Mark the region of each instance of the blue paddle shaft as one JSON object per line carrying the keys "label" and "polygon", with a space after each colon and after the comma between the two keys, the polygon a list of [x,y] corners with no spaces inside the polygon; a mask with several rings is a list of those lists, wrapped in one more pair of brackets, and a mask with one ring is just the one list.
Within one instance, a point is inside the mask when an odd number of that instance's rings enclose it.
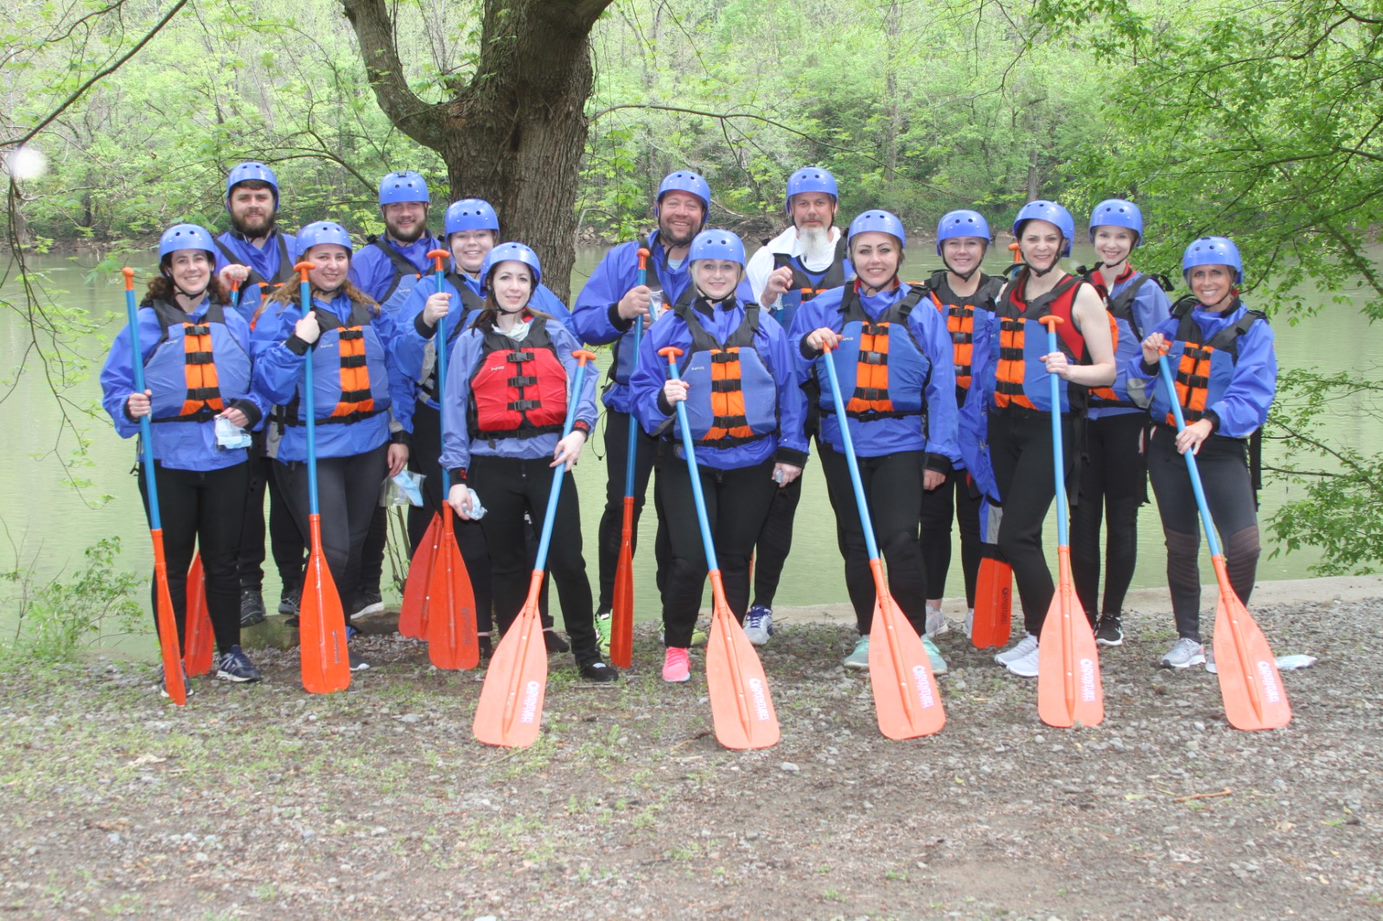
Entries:
{"label": "blue paddle shaft", "polygon": [[[631,410],[630,414],[626,467],[625,498],[632,498],[635,490],[635,468],[637,460],[638,436],[638,426],[635,414]],[[641,317],[635,317],[633,345],[634,351],[634,359],[631,375],[638,370],[641,352],[641,338],[644,324]],[[647,268],[645,263],[638,270],[638,284],[644,287],[647,283]]]}
{"label": "blue paddle shaft", "polygon": [[[446,428],[441,409],[443,396],[445,392],[447,372],[447,317],[444,315],[438,319],[434,342],[437,366],[437,400],[439,408],[439,429],[441,441],[444,445]],[[450,491],[450,471],[443,465],[441,472],[442,482],[442,501],[447,503]],[[445,278],[443,269],[439,266],[435,272],[436,293],[443,293]]]}
{"label": "blue paddle shaft", "polygon": [[862,482],[848,421],[843,411],[844,405],[832,353],[827,350],[823,356],[828,374],[834,406],[838,410],[839,429],[841,433],[846,458],[864,533],[869,559],[874,561],[880,557],[872,525],[872,521],[863,489]]}
{"label": "blue paddle shaft", "polygon": [[[708,570],[715,571],[719,569],[709,524],[689,422],[684,401],[678,401],[675,405],[685,454],[698,516]],[[675,361],[669,361],[669,375],[672,380],[681,380]]]}
{"label": "blue paddle shaft", "polygon": [[[305,397],[299,402],[305,413],[309,484],[309,514],[313,516],[319,515],[316,446],[315,439],[316,421],[314,362],[316,341],[309,346],[306,356],[305,371]],[[312,308],[310,285],[305,276],[300,285],[301,312],[304,318],[311,314]]]}
{"label": "blue paddle shaft", "polygon": [[[1051,415],[1054,445],[1053,452],[1055,468],[1055,493],[1058,516],[1058,542],[1061,547],[1069,546],[1068,523],[1069,510],[1067,506],[1064,467],[1064,450],[1061,421],[1060,381],[1055,373],[1049,373],[1051,396]],[[1049,324],[1047,328],[1049,353],[1053,353],[1059,350],[1055,324]]]}
{"label": "blue paddle shaft", "polygon": [[[565,463],[558,465],[554,472],[552,488],[547,502],[534,569],[539,570],[545,569],[556,512],[566,469]],[[572,432],[576,419],[576,415],[586,371],[586,364],[579,362],[575,377],[566,418],[564,422],[562,437],[564,438]]]}
{"label": "blue paddle shaft", "polygon": [[[151,526],[152,530],[161,530],[161,517],[157,491],[152,440],[151,415],[145,415],[139,419],[142,456]],[[136,393],[144,394],[146,389],[141,341],[138,324],[138,310],[133,289],[127,287],[126,300],[131,347],[133,376]]]}
{"label": "blue paddle shaft", "polygon": [[[1186,462],[1190,479],[1210,551],[1212,556],[1221,556],[1221,550],[1214,523],[1209,511],[1194,452],[1189,450],[1183,454]],[[1172,408],[1178,433],[1186,429],[1184,418],[1177,394],[1173,377],[1165,355],[1160,355],[1158,359],[1161,377],[1167,390],[1170,404]]]}

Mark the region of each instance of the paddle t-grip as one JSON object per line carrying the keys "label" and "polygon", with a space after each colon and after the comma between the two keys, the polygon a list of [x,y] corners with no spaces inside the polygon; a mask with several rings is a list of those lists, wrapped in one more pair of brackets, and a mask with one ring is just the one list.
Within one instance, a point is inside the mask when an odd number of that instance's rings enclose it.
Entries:
{"label": "paddle t-grip", "polygon": [[640,272],[647,272],[647,263],[651,253],[647,248],[641,248],[637,251],[638,263],[638,268]]}
{"label": "paddle t-grip", "polygon": [[1052,331],[1057,327],[1064,322],[1063,318],[1055,315],[1048,315],[1039,319],[1038,322]]}
{"label": "paddle t-grip", "polygon": [[684,350],[674,346],[669,346],[659,350],[659,355],[665,357],[668,361],[669,365],[675,367],[676,359],[684,354]]}
{"label": "paddle t-grip", "polygon": [[135,287],[134,280],[135,270],[130,267],[124,267],[121,271],[125,280],[125,291],[133,291]]}
{"label": "paddle t-grip", "polygon": [[294,265],[294,269],[298,274],[303,283],[308,283],[308,275],[312,270],[316,268],[316,263],[307,260],[298,262]]}
{"label": "paddle t-grip", "polygon": [[441,274],[444,270],[444,261],[452,255],[447,250],[439,248],[428,252],[426,257],[433,263],[435,272]]}
{"label": "paddle t-grip", "polygon": [[595,361],[597,357],[594,353],[588,350],[581,349],[573,351],[572,355],[578,362],[579,366],[585,366],[587,363]]}

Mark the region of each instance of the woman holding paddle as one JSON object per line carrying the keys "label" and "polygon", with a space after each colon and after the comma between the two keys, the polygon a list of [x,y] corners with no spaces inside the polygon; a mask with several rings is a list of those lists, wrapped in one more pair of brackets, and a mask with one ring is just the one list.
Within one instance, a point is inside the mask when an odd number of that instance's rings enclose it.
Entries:
{"label": "woman holding paddle", "polygon": [[[451,472],[450,504],[462,520],[480,520],[493,567],[492,584],[495,609],[501,631],[510,628],[524,603],[531,566],[525,514],[541,529],[552,484],[551,467],[574,468],[596,419],[595,374],[584,375],[581,393],[569,393],[581,345],[567,329],[536,307],[535,296],[543,275],[537,253],[522,243],[504,243],[490,250],[480,273],[486,294],[484,308],[457,340],[449,359],[449,371],[442,403],[443,442],[441,464]],[[618,672],[602,661],[595,629],[592,596],[582,553],[579,505],[574,491],[557,503],[548,566],[555,580],[580,677],[599,684],[618,680]],[[570,400],[577,401],[576,422],[569,436],[561,433]]]}
{"label": "woman holding paddle", "polygon": [[[642,343],[637,369],[631,379],[632,404],[645,431],[657,438],[676,424],[676,405],[685,401],[713,538],[731,612],[742,623],[749,605],[750,559],[776,492],[799,478],[809,449],[804,431],[807,404],[795,377],[794,358],[785,332],[768,313],[735,297],[744,273],[745,253],[741,239],[726,230],[707,229],[693,239],[688,253],[692,284],[675,306],[655,323]],[[687,525],[697,514],[689,470],[683,463],[672,463],[663,472],[663,510],[670,520],[671,565],[662,605],[666,646],[663,679],[671,683],[690,679],[690,646],[708,571],[700,534]],[[670,346],[680,350],[677,379],[671,379],[668,363],[659,354]],[[680,442],[674,449],[683,458]]]}
{"label": "woman holding paddle", "polygon": [[[348,233],[337,223],[322,221],[307,225],[298,235],[299,254],[307,274],[309,308],[305,309],[297,286],[284,286],[266,302],[257,316],[254,335],[256,391],[275,408],[270,423],[280,438],[275,469],[305,537],[309,534],[309,452],[305,413],[314,414],[322,550],[340,598],[335,603],[346,615],[346,634],[352,639],[359,631],[349,623],[349,614],[360,607],[350,595],[356,591],[361,554],[384,479],[403,470],[409,455],[408,435],[393,420],[394,408],[412,397],[411,388],[389,352],[396,335],[394,318],[351,284],[348,275],[353,246]],[[314,390],[306,393],[306,363],[313,363]],[[352,654],[351,669],[367,668],[367,664]]]}
{"label": "woman holding paddle", "polygon": [[[157,498],[161,514],[168,584],[181,649],[186,631],[187,573],[195,552],[200,550],[205,576],[207,603],[218,650],[217,677],[236,682],[257,682],[261,675],[240,647],[239,589],[236,558],[249,478],[248,433],[262,421],[264,405],[251,391],[250,327],[230,306],[229,293],[213,275],[217,250],[210,234],[200,226],[181,224],[166,230],[160,241],[160,274],[152,279],[137,315],[138,348],[128,327],[118,335],[101,374],[104,405],[122,438],[140,432],[140,419],[149,418]],[[134,361],[141,363],[145,385],[141,393],[135,385]],[[151,500],[143,477],[140,489],[148,512]]]}
{"label": "woman holding paddle", "polygon": [[[1129,377],[1151,387],[1154,430],[1149,447],[1149,473],[1163,525],[1168,554],[1167,573],[1179,639],[1161,660],[1162,666],[1179,669],[1206,662],[1199,629],[1200,583],[1197,560],[1200,538],[1196,502],[1184,454],[1194,453],[1213,522],[1225,545],[1229,580],[1240,602],[1247,603],[1253,589],[1260,546],[1254,487],[1247,459],[1251,437],[1264,425],[1276,394],[1277,366],[1274,333],[1262,312],[1244,307],[1238,294],[1244,271],[1237,246],[1225,237],[1205,237],[1190,243],[1183,256],[1183,273],[1192,293],[1175,304],[1170,318],[1156,327],[1142,343],[1141,355],[1129,360]],[[1166,355],[1186,426],[1179,434],[1171,402],[1159,380],[1159,358]]]}
{"label": "woman holding paddle", "polygon": [[[867,670],[876,590],[841,431],[842,423],[849,426],[879,547],[887,564],[889,588],[916,633],[925,633],[927,586],[919,533],[919,511],[924,490],[937,489],[959,460],[954,366],[951,341],[944,321],[931,304],[924,287],[903,285],[899,279],[907,236],[901,221],[888,211],[870,210],[856,217],[848,229],[848,251],[858,277],[846,286],[828,291],[799,307],[789,338],[797,347],[799,384],[816,375],[820,388],[822,466],[836,519],[838,542],[844,557],[846,586],[856,613],[860,638],[843,666]],[[826,347],[832,348],[845,406],[836,406],[821,357]],[[944,674],[947,665],[928,638],[925,644],[934,674]]]}

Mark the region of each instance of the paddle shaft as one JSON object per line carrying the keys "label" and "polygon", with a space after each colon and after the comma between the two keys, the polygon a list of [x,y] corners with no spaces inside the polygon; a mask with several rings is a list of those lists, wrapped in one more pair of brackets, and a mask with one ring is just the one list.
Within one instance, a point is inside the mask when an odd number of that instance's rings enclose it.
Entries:
{"label": "paddle shaft", "polygon": [[[1183,453],[1187,466],[1190,480],[1212,557],[1222,557],[1221,548],[1205,496],[1194,451],[1187,451]],[[1158,358],[1161,377],[1167,390],[1178,434],[1186,428],[1182,410],[1177,394],[1174,380],[1165,353]]]}
{"label": "paddle shaft", "polygon": [[[1060,382],[1056,373],[1050,373],[1049,377],[1051,400],[1051,418],[1054,444],[1053,453],[1055,468],[1055,492],[1058,517],[1058,546],[1064,548],[1069,546],[1069,533],[1068,524],[1069,510],[1067,506],[1064,467],[1064,447],[1062,434],[1060,402]],[[1059,351],[1056,328],[1061,319],[1054,317],[1044,317],[1048,340],[1049,353]]]}
{"label": "paddle shaft", "polygon": [[[160,510],[155,473],[151,419],[151,413],[139,418],[143,473],[145,478],[151,530],[162,531]],[[144,395],[146,388],[142,347],[138,324],[138,311],[133,284],[133,270],[126,270],[126,302],[132,354],[131,364],[136,392]]]}
{"label": "paddle shaft", "polygon": [[[558,503],[566,470],[566,463],[561,463],[554,470],[552,487],[547,501],[534,568],[535,573],[545,570]],[[594,357],[591,353],[582,351],[574,353],[578,363],[567,414],[563,427],[562,438],[570,434],[574,427],[588,361]]]}
{"label": "paddle shaft", "polygon": [[[438,318],[435,334],[434,345],[437,367],[437,401],[440,410],[446,385],[448,340],[447,315]],[[427,254],[433,259],[436,294],[444,293],[445,281],[445,272],[443,260],[447,255],[444,251],[436,250]],[[442,505],[447,507],[450,490],[450,472],[443,464],[441,471],[442,485]],[[446,429],[444,413],[438,411],[440,440],[444,445]]]}
{"label": "paddle shaft", "polygon": [[[625,498],[634,497],[638,441],[638,425],[636,415],[631,411],[629,415],[629,429],[626,459],[626,473]],[[644,324],[642,316],[635,316],[633,344],[634,358],[631,374],[638,371],[641,352],[641,341]],[[650,251],[641,248],[638,252],[638,284],[646,287],[648,275],[647,262]]]}
{"label": "paddle shaft", "polygon": [[[879,553],[867,501],[864,492],[860,472],[847,417],[841,411],[839,429],[841,434],[844,450],[864,534],[868,556],[871,561],[879,559]],[[824,350],[823,356],[828,374],[834,404],[838,409],[844,406],[837,373],[830,347]]]}
{"label": "paddle shaft", "polygon": [[[684,401],[678,400],[675,405],[686,461],[688,466],[708,570],[717,573],[719,569],[708,518],[690,426]],[[669,375],[672,380],[680,380],[675,354],[668,353]]]}
{"label": "paddle shaft", "polygon": [[[301,402],[305,412],[309,489],[309,515],[314,516],[319,515],[316,445],[315,433],[316,429],[315,379],[314,370],[315,349],[320,337],[309,346],[306,355],[304,384],[305,395]],[[304,318],[312,311],[311,289],[308,273],[313,266],[299,263],[301,312]]]}

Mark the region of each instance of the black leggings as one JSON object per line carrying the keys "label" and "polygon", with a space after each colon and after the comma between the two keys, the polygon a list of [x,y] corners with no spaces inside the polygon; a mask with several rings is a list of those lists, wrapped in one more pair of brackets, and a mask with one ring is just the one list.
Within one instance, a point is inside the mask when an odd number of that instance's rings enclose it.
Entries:
{"label": "black leggings", "polygon": [[951,525],[953,517],[959,524],[963,574],[967,607],[974,608],[975,592],[982,551],[979,520],[981,497],[970,489],[965,469],[951,472],[937,489],[923,493],[921,504],[921,544],[926,572],[926,583],[933,599],[943,597],[952,552]]}
{"label": "black leggings", "polygon": [[753,582],[754,604],[772,608],[787,556],[790,552],[796,511],[801,499],[803,476],[799,475],[794,481],[781,488],[774,488],[766,515],[756,541]]}
{"label": "black leggings", "polygon": [[[878,548],[886,563],[890,593],[919,635],[923,633],[925,626],[926,577],[919,537],[919,513],[922,499],[924,453],[902,452],[884,456],[858,459],[863,488],[870,511]],[[859,634],[869,635],[876,597],[863,528],[861,524],[846,457],[824,443],[820,445],[821,462],[836,520],[838,545],[844,561],[846,587],[856,614]]]}
{"label": "black leggings", "polygon": [[[532,460],[473,455],[467,485],[476,490],[487,510],[481,524],[492,563],[492,593],[499,629],[507,630],[526,601],[530,575],[534,568],[536,547],[529,542],[530,527],[525,522],[525,512],[532,518],[533,526],[541,530],[554,475],[546,457]],[[556,583],[564,620],[578,665],[599,659],[591,591],[583,556],[578,494],[568,472],[557,508],[546,567]]]}
{"label": "black leggings", "polygon": [[[1094,622],[1096,613],[1118,617],[1135,571],[1137,551],[1137,517],[1139,507],[1147,501],[1147,461],[1145,449],[1146,414],[1139,412],[1089,419],[1085,429],[1085,451],[1081,467],[1077,503],[1072,506],[1070,529],[1072,572],[1076,593],[1087,616]],[[1107,525],[1105,583],[1102,606],[1096,606],[1101,570],[1100,536],[1102,521]]]}
{"label": "black leggings", "polygon": [[[749,568],[754,548],[778,485],[771,479],[774,463],[771,459],[751,467],[729,470],[698,467],[709,525],[729,607],[736,618],[742,622],[747,610],[749,597]],[[668,529],[672,555],[666,590],[663,594],[663,616],[666,643],[668,647],[689,648],[701,603],[708,570],[689,471],[685,462],[668,456],[658,472],[664,510],[677,525]]]}
{"label": "black leggings", "polygon": [[[1044,520],[1055,498],[1054,462],[1051,418],[1048,412],[1012,408],[991,413],[989,419],[989,441],[994,475],[1003,503],[997,550],[1012,567],[1018,588],[1027,632],[1039,637],[1055,588],[1042,545]],[[1082,419],[1065,413],[1061,418],[1062,424],[1065,474],[1068,488],[1075,465],[1075,434]]]}
{"label": "black leggings", "polygon": [[[603,439],[607,469],[606,500],[598,531],[599,607],[603,611],[612,607],[615,580],[621,546],[630,415],[606,409]],[[645,497],[650,476],[663,448],[661,440],[648,436],[639,426],[634,485],[634,544],[636,549],[639,519],[645,503]],[[659,587],[663,588],[670,551],[664,523],[666,518],[657,507],[658,497],[655,489],[655,509],[658,513],[658,527],[654,551],[657,573],[656,580]]]}
{"label": "black leggings", "polygon": [[[1175,431],[1167,426],[1156,426],[1149,446],[1149,472],[1163,526],[1168,554],[1167,573],[1178,636],[1199,641],[1200,582],[1198,565],[1201,525],[1185,459],[1175,449]],[[1207,503],[1225,554],[1230,584],[1241,601],[1247,603],[1253,590],[1260,551],[1260,541],[1256,507],[1244,440],[1213,436],[1204,441],[1196,459]]]}
{"label": "black leggings", "polygon": [[[422,402],[416,402],[409,464],[410,469],[423,474],[422,491],[424,505],[420,507],[410,506],[408,510],[408,526],[411,552],[415,554],[433,518],[441,509],[442,472],[440,465],[440,424],[438,411]],[[482,527],[479,521],[466,521],[453,514],[454,531],[459,549],[470,579],[475,598],[478,632],[483,635],[491,634],[493,628],[491,563]],[[482,504],[487,498],[481,495]]]}
{"label": "black leggings", "polygon": [[[206,472],[167,469],[155,461],[155,473],[163,532],[168,584],[176,621],[180,648],[185,648],[186,626],[187,575],[195,552],[200,551],[204,571],[208,609],[219,652],[224,653],[240,643],[240,585],[237,569],[237,556],[250,474],[248,463]],[[145,478],[140,470],[139,486],[148,518],[148,498]],[[151,594],[153,609],[157,612],[158,588],[154,578]]]}
{"label": "black leggings", "polygon": [[263,564],[266,557],[266,527],[265,500],[266,486],[269,497],[269,512],[267,516],[267,529],[271,553],[283,587],[292,590],[301,583],[303,567],[306,559],[306,547],[287,501],[273,472],[276,461],[262,454],[261,436],[257,435],[248,466],[248,486],[237,560],[241,590],[261,591],[263,586]]}
{"label": "black leggings", "polygon": [[[359,589],[362,552],[377,508],[381,485],[387,473],[387,445],[383,444],[376,448],[353,456],[318,459],[318,490],[323,552],[339,594],[347,622],[359,605],[355,592]],[[280,463],[276,470],[305,539],[309,536],[309,474],[306,462]]]}

